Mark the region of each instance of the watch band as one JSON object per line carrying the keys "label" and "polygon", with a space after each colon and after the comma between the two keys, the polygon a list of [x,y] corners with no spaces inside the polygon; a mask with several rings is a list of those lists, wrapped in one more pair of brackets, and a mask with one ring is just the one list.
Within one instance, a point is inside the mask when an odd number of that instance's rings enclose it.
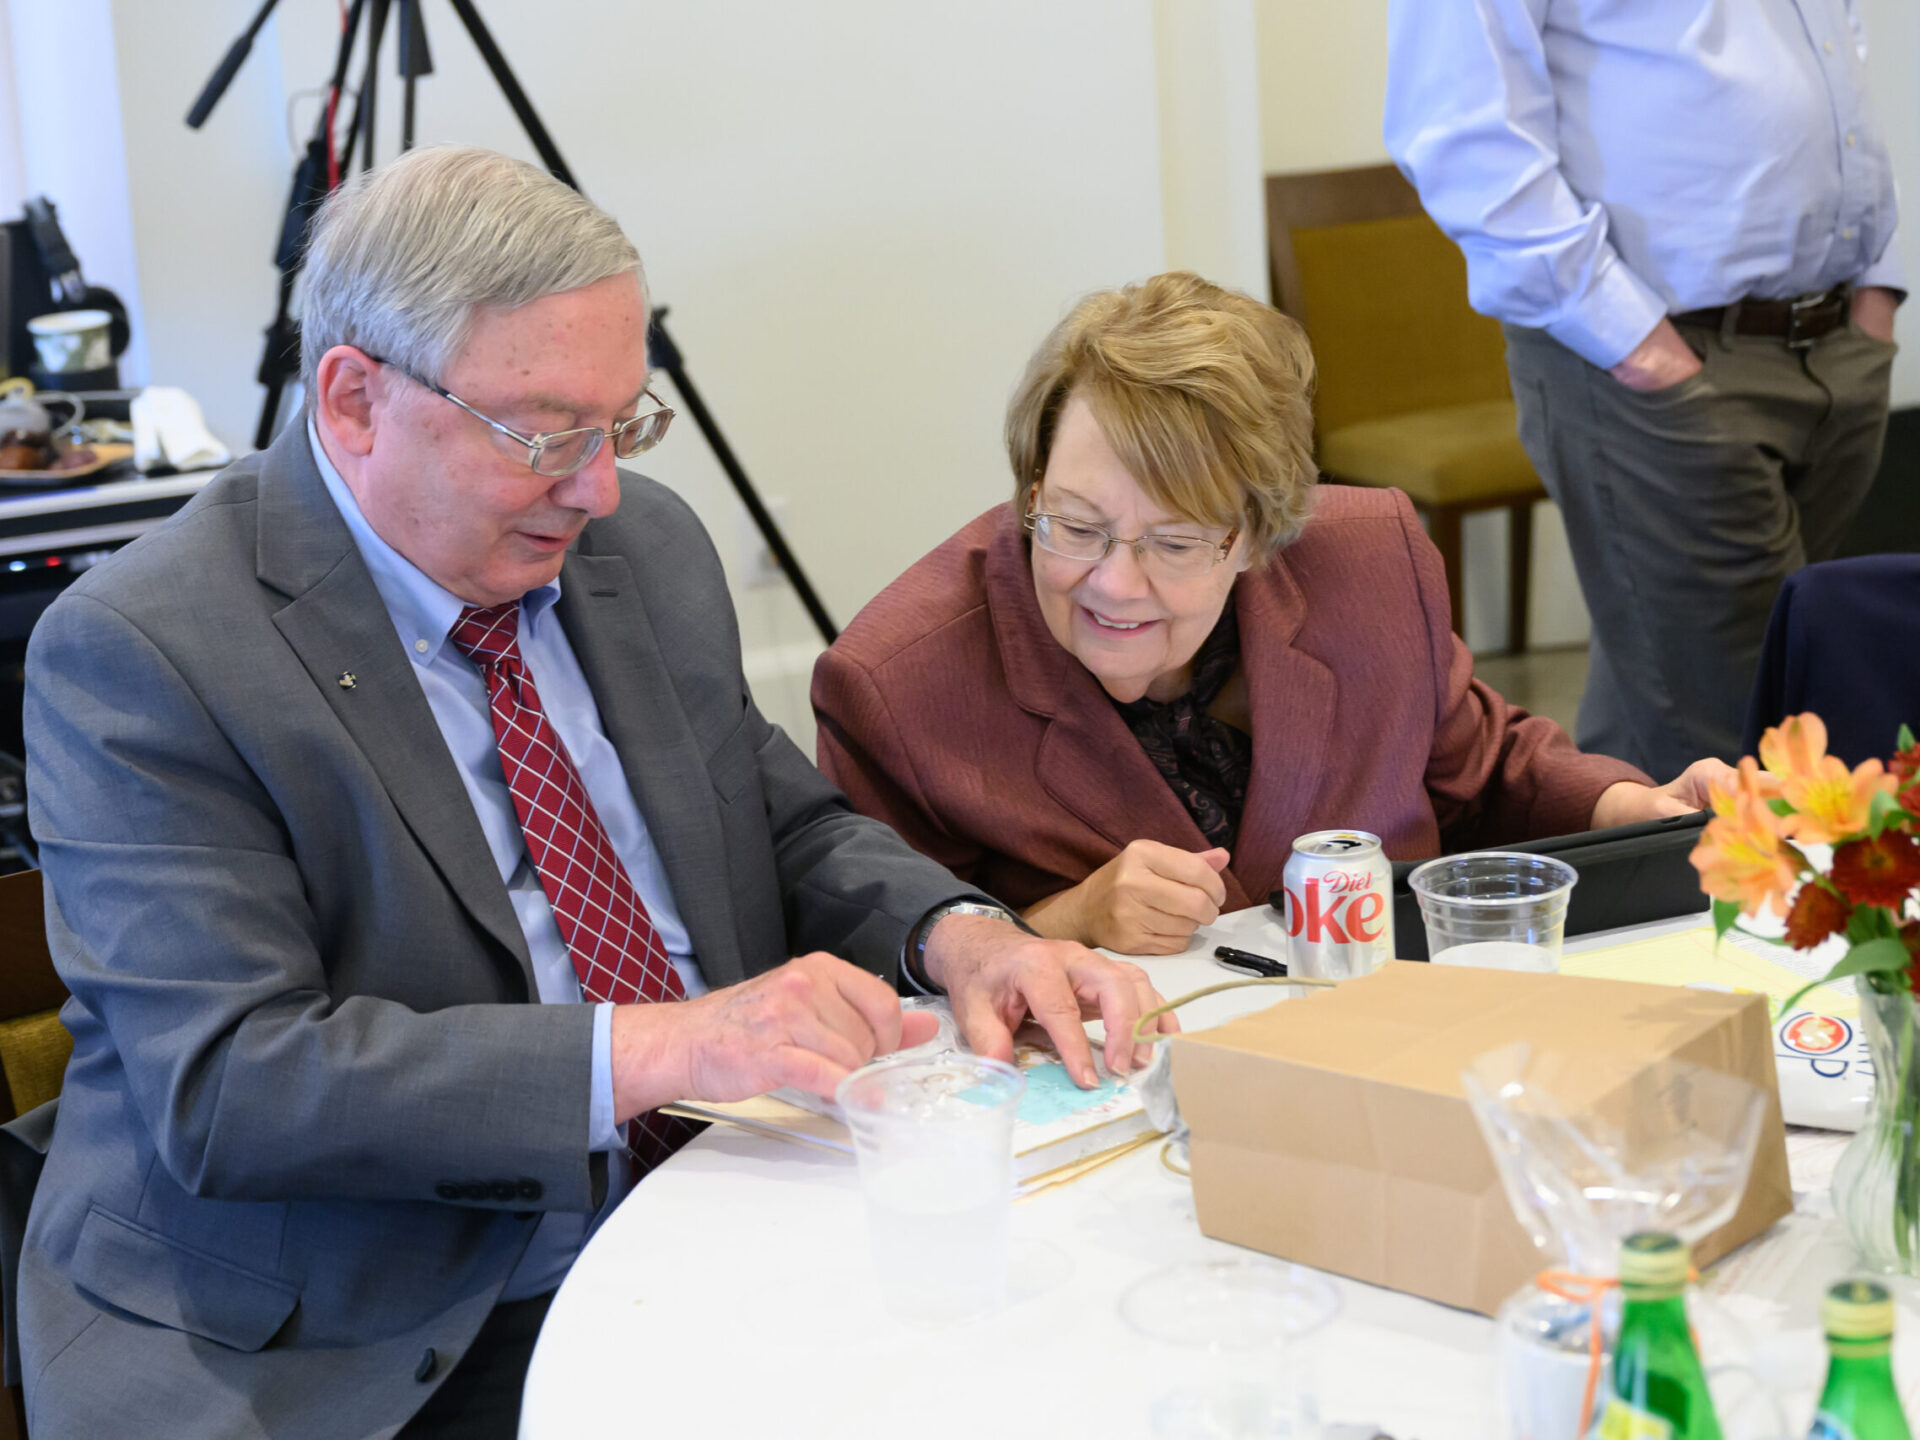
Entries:
{"label": "watch band", "polygon": [[910,934],[903,955],[903,968],[910,982],[925,993],[934,994],[945,993],[930,979],[925,966],[925,947],[938,922],[950,914],[967,914],[1004,920],[1031,934],[1037,933],[1015,912],[1000,903],[981,899],[964,899],[937,905],[923,917]]}

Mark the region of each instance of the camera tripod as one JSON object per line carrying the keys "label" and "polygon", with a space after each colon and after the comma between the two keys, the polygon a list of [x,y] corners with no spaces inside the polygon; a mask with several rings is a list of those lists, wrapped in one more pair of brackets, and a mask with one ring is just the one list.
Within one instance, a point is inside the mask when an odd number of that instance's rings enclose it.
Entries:
{"label": "camera tripod", "polygon": [[[320,119],[295,172],[276,251],[279,274],[278,302],[256,378],[267,389],[254,443],[263,449],[272,441],[286,387],[299,371],[300,329],[290,310],[310,224],[318,204],[351,172],[357,151],[363,168],[371,168],[378,88],[378,61],[388,24],[397,7],[398,67],[402,83],[401,151],[413,145],[417,79],[433,71],[420,0],[352,0],[343,26]],[[778,565],[826,643],[832,644],[839,632],[787,542],[686,371],[683,356],[664,326],[668,308],[658,305],[649,318],[648,349],[653,365],[666,373]],[[581,189],[472,0],[448,0],[545,168],[558,180],[576,190]],[[197,130],[204,123],[238,71],[279,0],[266,0],[223,58],[189,112],[186,123]],[[367,38],[362,77],[343,146],[336,150],[336,117],[363,24]]]}

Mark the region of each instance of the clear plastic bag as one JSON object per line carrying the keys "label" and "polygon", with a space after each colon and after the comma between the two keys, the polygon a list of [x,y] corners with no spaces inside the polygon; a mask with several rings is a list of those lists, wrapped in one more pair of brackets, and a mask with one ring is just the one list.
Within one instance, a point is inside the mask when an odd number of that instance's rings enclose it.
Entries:
{"label": "clear plastic bag", "polygon": [[[1615,1275],[1621,1240],[1640,1229],[1671,1231],[1693,1245],[1731,1219],[1743,1196],[1767,1109],[1765,1092],[1736,1077],[1678,1060],[1610,1070],[1607,1056],[1540,1051],[1522,1042],[1484,1054],[1462,1076],[1466,1095],[1487,1141],[1513,1211],[1542,1253],[1543,1267],[1603,1281]],[[1594,1302],[1528,1286],[1507,1300],[1498,1318],[1503,1400],[1512,1440],[1578,1440],[1591,1353]],[[1721,1370],[1729,1395],[1739,1395],[1747,1423],[1726,1425],[1728,1436],[1775,1434],[1777,1413],[1743,1364],[1748,1352],[1730,1318],[1715,1314],[1711,1330],[1735,1355],[1702,1353],[1709,1370]],[[1618,1317],[1617,1296],[1599,1303],[1604,1338]],[[1573,1114],[1561,1097],[1580,1097]]]}

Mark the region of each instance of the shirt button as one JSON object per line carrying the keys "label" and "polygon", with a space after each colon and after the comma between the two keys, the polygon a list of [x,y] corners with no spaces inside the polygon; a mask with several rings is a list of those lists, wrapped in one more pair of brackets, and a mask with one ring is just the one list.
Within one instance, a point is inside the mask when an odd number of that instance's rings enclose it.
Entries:
{"label": "shirt button", "polygon": [[1829,55],[1833,53],[1833,44],[1830,40],[1825,42],[1823,47],[1825,52]]}
{"label": "shirt button", "polygon": [[1855,230],[1849,226],[1841,231],[1841,238],[1848,240],[1854,238]]}
{"label": "shirt button", "polygon": [[414,1379],[420,1383],[424,1383],[432,1376],[437,1360],[436,1350],[429,1346],[423,1353],[414,1372]]}
{"label": "shirt button", "polygon": [[428,640],[424,638],[418,638],[414,643],[414,648],[417,653],[425,654],[429,650],[430,646]]}
{"label": "shirt button", "polygon": [[1854,146],[1856,141],[1854,132],[1848,132],[1845,137],[1845,144],[1850,147]]}

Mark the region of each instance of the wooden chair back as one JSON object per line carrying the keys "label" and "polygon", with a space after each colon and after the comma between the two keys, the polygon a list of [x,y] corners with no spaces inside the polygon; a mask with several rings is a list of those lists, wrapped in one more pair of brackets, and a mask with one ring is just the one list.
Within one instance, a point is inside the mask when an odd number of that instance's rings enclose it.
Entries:
{"label": "wooden chair back", "polygon": [[1323,435],[1361,420],[1505,398],[1510,392],[1499,323],[1471,310],[1464,257],[1423,210],[1414,188],[1392,164],[1348,170],[1268,176],[1266,186],[1269,257],[1275,304],[1303,324],[1313,343],[1317,363],[1316,428]]}

